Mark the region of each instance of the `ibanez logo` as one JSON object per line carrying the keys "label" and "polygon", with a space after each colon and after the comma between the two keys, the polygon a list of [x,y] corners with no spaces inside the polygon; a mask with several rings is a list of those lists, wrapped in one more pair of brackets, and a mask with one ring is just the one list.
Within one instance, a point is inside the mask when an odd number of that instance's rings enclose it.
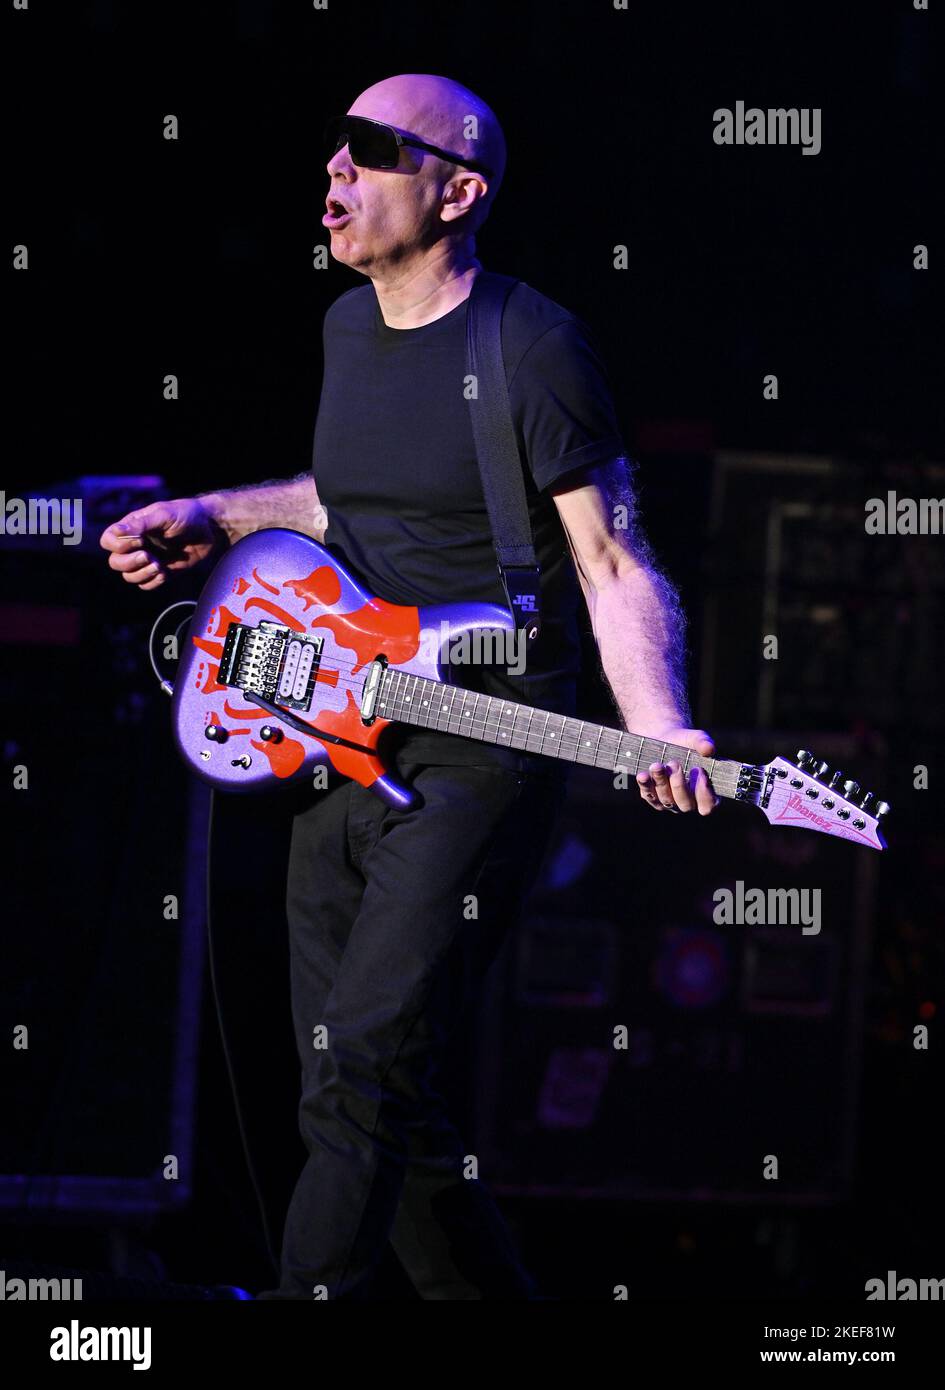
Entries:
{"label": "ibanez logo", "polygon": [[796,793],[790,796],[785,808],[786,812],[799,814],[824,829],[831,830],[835,828],[835,824],[804,802],[805,801]]}

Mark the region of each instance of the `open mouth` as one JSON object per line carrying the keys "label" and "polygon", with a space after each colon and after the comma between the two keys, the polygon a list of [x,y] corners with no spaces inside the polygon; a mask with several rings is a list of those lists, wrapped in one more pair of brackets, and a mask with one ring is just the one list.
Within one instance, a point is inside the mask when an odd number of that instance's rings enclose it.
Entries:
{"label": "open mouth", "polygon": [[322,220],[323,225],[333,228],[341,227],[349,220],[351,213],[340,201],[332,197],[327,197],[326,202],[327,211]]}

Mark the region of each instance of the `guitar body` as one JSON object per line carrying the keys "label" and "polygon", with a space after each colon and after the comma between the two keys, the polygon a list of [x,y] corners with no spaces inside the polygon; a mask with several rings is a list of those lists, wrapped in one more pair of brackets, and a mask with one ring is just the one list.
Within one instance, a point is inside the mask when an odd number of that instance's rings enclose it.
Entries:
{"label": "guitar body", "polygon": [[[311,780],[317,766],[329,763],[340,773],[375,791],[394,806],[410,806],[414,795],[390,776],[376,748],[389,721],[377,716],[368,724],[361,716],[362,691],[370,663],[383,656],[386,665],[440,683],[446,678],[439,656],[443,640],[477,627],[511,629],[513,622],[505,608],[483,603],[402,607],[371,596],[319,543],[297,532],[277,528],[258,532],[235,543],[214,569],[198,601],[180,659],[173,699],[174,735],[183,758],[200,776],[221,790],[251,792],[282,783]],[[234,639],[252,637],[244,630],[264,625],[280,655],[282,673],[271,702],[291,707],[295,719],[343,741],[336,743],[308,735],[247,698],[234,680],[239,657]],[[244,674],[255,658],[248,647],[242,655]],[[270,657],[257,648],[256,671]]]}

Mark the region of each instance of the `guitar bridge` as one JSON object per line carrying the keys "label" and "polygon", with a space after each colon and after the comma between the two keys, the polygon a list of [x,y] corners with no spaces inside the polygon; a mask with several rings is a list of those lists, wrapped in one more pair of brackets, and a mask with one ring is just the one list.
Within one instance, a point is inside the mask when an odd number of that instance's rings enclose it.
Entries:
{"label": "guitar bridge", "polygon": [[219,684],[258,695],[267,700],[292,709],[309,711],[325,637],[298,633],[286,626],[264,620],[257,627],[232,622],[227,631],[217,680]]}

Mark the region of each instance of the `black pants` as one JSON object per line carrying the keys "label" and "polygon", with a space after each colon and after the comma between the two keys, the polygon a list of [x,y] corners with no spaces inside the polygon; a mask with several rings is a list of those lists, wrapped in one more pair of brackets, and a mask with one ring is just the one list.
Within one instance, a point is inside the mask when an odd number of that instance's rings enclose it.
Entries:
{"label": "black pants", "polygon": [[561,778],[488,767],[401,764],[399,769],[424,799],[413,811],[389,809],[375,794],[349,781],[322,792],[294,818],[287,897],[293,1018],[302,1071],[300,1130],[309,1155],[290,1202],[284,1234],[280,1288],[260,1297],[368,1299],[372,1277],[389,1240],[421,1297],[429,1299],[530,1298],[535,1290],[516,1258],[507,1229],[454,1122],[462,1091],[455,1082],[469,1045],[479,986],[538,869],[564,789]]}

